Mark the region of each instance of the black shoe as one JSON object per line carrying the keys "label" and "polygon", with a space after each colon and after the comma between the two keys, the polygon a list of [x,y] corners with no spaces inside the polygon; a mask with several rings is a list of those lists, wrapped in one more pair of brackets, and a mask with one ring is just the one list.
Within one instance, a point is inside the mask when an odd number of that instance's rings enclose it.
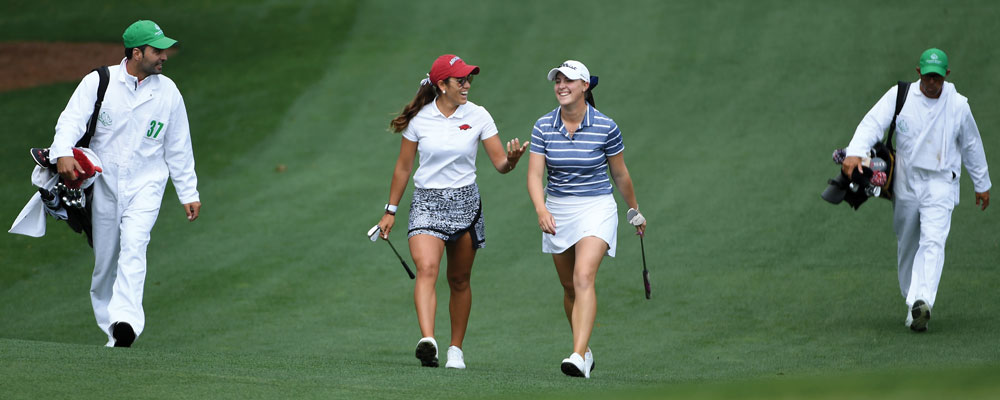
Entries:
{"label": "black shoe", "polygon": [[927,325],[931,316],[931,310],[928,304],[922,300],[917,300],[911,308],[912,323],[910,325],[910,329],[917,332],[922,332],[927,330]]}
{"label": "black shoe", "polygon": [[423,367],[439,367],[439,362],[438,360],[436,343],[431,339],[428,340],[422,339],[418,343],[415,352],[416,358],[420,360]]}
{"label": "black shoe", "polygon": [[130,347],[136,337],[135,333],[131,325],[125,322],[116,322],[111,325],[112,335],[115,340],[114,347]]}

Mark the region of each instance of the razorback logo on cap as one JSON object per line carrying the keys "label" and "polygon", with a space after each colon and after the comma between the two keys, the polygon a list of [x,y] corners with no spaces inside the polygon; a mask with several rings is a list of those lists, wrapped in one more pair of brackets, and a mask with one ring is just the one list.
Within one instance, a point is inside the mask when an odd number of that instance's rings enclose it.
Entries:
{"label": "razorback logo on cap", "polygon": [[454,56],[449,62],[449,64],[453,66],[457,61],[461,60],[461,58],[457,56]]}
{"label": "razorback logo on cap", "polygon": [[464,124],[458,127],[460,128],[458,129],[462,130],[466,130],[471,129],[471,126],[467,124]]}

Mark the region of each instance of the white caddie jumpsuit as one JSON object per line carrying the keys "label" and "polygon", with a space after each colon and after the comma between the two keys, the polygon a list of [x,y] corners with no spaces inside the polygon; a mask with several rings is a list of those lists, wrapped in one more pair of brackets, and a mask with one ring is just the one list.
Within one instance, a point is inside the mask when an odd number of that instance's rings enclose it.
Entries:
{"label": "white caddie jumpsuit", "polygon": [[[126,72],[126,59],[118,65],[109,67],[110,80],[90,146],[103,162],[103,172],[93,186],[92,217],[95,264],[90,293],[97,324],[109,336],[108,346],[114,345],[110,330],[111,323],[122,321],[131,324],[137,337],[142,333],[145,322],[142,304],[143,288],[146,271],[146,252],[151,230],[157,217],[168,177],[172,179],[181,204],[200,201],[187,115],[182,97],[173,81],[162,75],[151,75],[141,82]],[[58,120],[50,154],[51,159],[72,155],[71,149],[83,135],[94,107],[99,80],[98,73],[92,72],[81,81]]]}
{"label": "white caddie jumpsuit", "polygon": [[[951,82],[945,82],[939,99],[929,99],[921,93],[918,80],[910,85],[906,102],[898,117],[894,139],[897,149],[894,189],[894,227],[897,237],[898,276],[901,292],[909,309],[916,300],[923,300],[933,309],[944,263],[945,243],[950,230],[951,215],[960,198],[959,190],[962,163],[969,173],[976,193],[987,192],[991,187],[984,150],[979,131],[966,98],[958,93]],[[895,107],[897,88],[891,87],[861,121],[846,152],[848,156],[863,156],[883,135],[891,122]]]}

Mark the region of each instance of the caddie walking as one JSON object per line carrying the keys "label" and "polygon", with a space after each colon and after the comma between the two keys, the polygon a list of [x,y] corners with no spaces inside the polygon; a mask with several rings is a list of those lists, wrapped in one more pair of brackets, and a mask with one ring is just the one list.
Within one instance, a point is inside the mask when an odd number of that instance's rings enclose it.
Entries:
{"label": "caddie walking", "polygon": [[[897,117],[896,140],[897,149],[894,184],[894,229],[897,236],[898,278],[901,291],[907,305],[906,326],[917,332],[925,331],[933,309],[945,259],[944,250],[950,228],[952,211],[959,202],[959,183],[963,163],[974,185],[976,203],[984,211],[989,204],[990,179],[982,141],[967,99],[956,91],[955,85],[944,80],[950,74],[947,55],[941,50],[932,47],[921,54],[917,70],[920,79],[909,87],[905,104]],[[843,171],[849,176],[855,171],[861,171],[861,158],[881,137],[889,125],[895,110],[897,90],[895,86],[887,91],[862,120],[846,150],[847,157],[843,163]]]}
{"label": "caddie walking", "polygon": [[[125,57],[118,66],[109,66],[110,79],[90,146],[103,162],[103,172],[93,186],[92,219],[95,264],[90,293],[97,324],[108,336],[107,346],[129,347],[144,330],[145,318],[142,304],[146,265],[146,252],[151,230],[157,218],[168,177],[172,180],[189,222],[199,217],[200,203],[187,115],[182,97],[173,81],[161,74],[163,63],[168,59],[166,51],[177,42],[165,36],[159,26],[152,21],[140,20],[130,25],[123,34]],[[72,148],[83,135],[94,108],[99,81],[98,72],[86,76],[78,86],[58,119],[54,140],[50,148],[49,158],[57,161],[58,172],[66,179],[74,179],[82,170],[72,156]]]}

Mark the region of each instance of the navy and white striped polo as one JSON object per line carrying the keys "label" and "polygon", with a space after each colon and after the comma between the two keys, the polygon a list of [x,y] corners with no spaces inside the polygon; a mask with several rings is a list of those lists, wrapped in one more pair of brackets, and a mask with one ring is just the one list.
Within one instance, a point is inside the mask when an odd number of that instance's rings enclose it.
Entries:
{"label": "navy and white striped polo", "polygon": [[548,174],[546,190],[549,195],[562,197],[567,196],[592,196],[612,193],[612,186],[607,172],[608,168],[607,158],[621,153],[624,149],[621,133],[614,121],[588,104],[586,113],[580,126],[571,139],[560,117],[560,107],[538,119],[533,128],[530,152],[545,155]]}

